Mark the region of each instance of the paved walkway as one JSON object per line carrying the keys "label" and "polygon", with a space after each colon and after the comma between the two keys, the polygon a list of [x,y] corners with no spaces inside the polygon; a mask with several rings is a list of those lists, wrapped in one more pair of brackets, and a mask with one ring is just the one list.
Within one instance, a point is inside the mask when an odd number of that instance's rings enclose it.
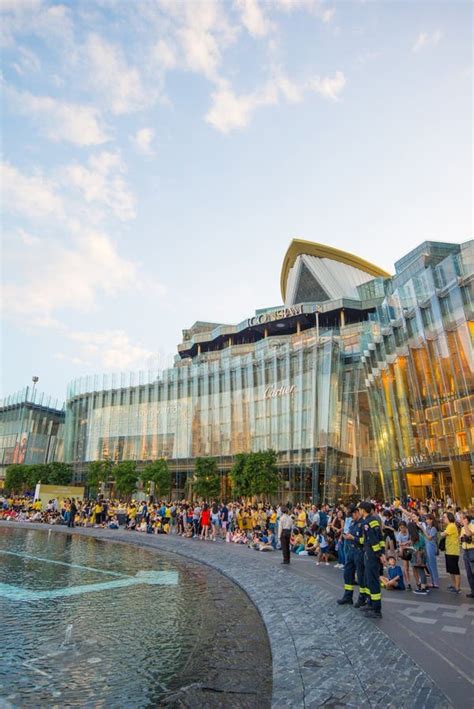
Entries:
{"label": "paved walkway", "polygon": [[[334,603],[334,595],[314,579],[314,583],[293,570],[296,564],[287,567],[280,564],[280,555],[259,553],[234,545],[188,540],[174,536],[152,535],[116,530],[75,528],[74,533],[106,540],[129,543],[163,552],[172,552],[209,565],[223,573],[239,585],[248,595],[259,611],[266,626],[271,646],[273,663],[273,707],[300,707],[307,709],[319,707],[404,707],[412,709],[451,707],[449,700],[415,661],[379,628],[376,621],[365,619],[361,613],[347,606],[339,607]],[[57,533],[67,533],[71,531],[64,527],[50,527]],[[20,526],[45,530],[45,525],[26,524]]]}

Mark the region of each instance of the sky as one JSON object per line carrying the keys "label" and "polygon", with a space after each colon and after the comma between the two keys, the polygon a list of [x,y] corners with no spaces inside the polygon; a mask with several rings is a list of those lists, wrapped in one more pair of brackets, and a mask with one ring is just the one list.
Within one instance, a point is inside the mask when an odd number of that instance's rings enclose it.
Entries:
{"label": "sky", "polygon": [[394,262],[425,239],[462,242],[472,237],[472,6],[470,2],[255,0],[121,0],[50,2],[43,0],[0,0],[2,41],[2,269],[3,293],[2,348],[2,395],[12,394],[39,376],[38,388],[64,400],[67,383],[77,377],[104,372],[159,369],[172,365],[182,330],[199,320],[237,324],[260,308],[281,304],[279,281],[284,254],[293,237],[319,242],[354,253],[392,272]]}

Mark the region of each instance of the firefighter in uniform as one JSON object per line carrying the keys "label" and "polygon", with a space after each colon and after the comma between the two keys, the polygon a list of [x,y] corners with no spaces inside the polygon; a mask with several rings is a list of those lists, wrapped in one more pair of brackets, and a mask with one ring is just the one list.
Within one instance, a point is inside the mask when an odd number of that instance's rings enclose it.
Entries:
{"label": "firefighter in uniform", "polygon": [[385,548],[380,520],[377,516],[373,514],[374,508],[370,502],[363,501],[358,505],[361,513],[364,538],[363,547],[364,551],[365,581],[364,585],[368,593],[368,600],[366,605],[361,609],[367,612],[365,617],[378,618],[382,618],[381,607],[381,589],[380,576],[382,571],[381,566],[383,560]]}
{"label": "firefighter in uniform", "polygon": [[352,520],[347,533],[343,535],[346,542],[346,559],[344,567],[344,596],[336,602],[340,605],[348,604],[353,605],[353,597],[356,575],[359,586],[359,597],[354,607],[359,608],[365,604],[367,599],[364,576],[363,530],[362,521],[360,518],[360,512],[358,508],[351,508],[351,515]]}

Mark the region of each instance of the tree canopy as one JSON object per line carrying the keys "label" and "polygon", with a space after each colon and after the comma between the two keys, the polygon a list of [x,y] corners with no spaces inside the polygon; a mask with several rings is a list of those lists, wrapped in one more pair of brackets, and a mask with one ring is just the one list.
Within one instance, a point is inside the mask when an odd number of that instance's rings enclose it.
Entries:
{"label": "tree canopy", "polygon": [[114,469],[115,487],[118,494],[126,497],[130,497],[136,489],[138,478],[135,461],[123,461],[116,464]]}
{"label": "tree canopy", "polygon": [[195,495],[206,500],[210,500],[218,498],[220,494],[221,485],[220,474],[217,465],[217,461],[211,457],[196,457],[193,486],[193,491]]}
{"label": "tree canopy", "polygon": [[255,496],[264,498],[273,495],[278,491],[280,479],[278,470],[276,453],[271,450],[248,453],[242,453],[235,456],[235,461],[230,473],[233,492],[236,497],[248,497]]}
{"label": "tree canopy", "polygon": [[244,453],[240,453],[235,456],[234,463],[230,472],[230,476],[233,494],[237,498],[241,498],[250,497],[252,494],[251,478],[249,476],[249,470],[247,467],[247,461],[250,454]]}
{"label": "tree canopy", "polygon": [[38,481],[44,484],[59,485],[67,485],[71,482],[73,473],[71,464],[56,462],[46,464],[33,464],[29,465],[19,464],[12,464],[6,469],[5,485],[5,489],[18,495],[26,490],[33,491]]}
{"label": "tree canopy", "polygon": [[145,485],[152,483],[154,488],[153,494],[156,496],[165,498],[170,496],[172,488],[172,475],[167,460],[163,458],[152,462],[145,466],[140,476],[143,483]]}

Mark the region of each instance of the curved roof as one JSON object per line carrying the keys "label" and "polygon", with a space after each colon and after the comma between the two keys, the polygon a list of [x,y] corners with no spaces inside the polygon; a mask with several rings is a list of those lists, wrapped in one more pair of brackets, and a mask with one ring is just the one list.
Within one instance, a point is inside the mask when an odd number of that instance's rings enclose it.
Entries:
{"label": "curved roof", "polygon": [[377,266],[353,254],[325,245],[299,239],[293,239],[289,246],[284,258],[281,273],[280,283],[283,300],[286,300],[286,286],[290,270],[293,266],[298,256],[303,255],[308,255],[317,257],[330,259],[353,267],[365,272],[373,277],[390,277],[390,274]]}

